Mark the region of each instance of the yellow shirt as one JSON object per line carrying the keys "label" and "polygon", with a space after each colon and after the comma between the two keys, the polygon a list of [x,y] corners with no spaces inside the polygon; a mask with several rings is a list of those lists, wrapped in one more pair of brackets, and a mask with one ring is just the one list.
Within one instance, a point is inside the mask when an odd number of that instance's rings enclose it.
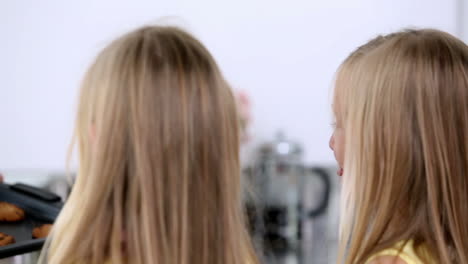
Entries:
{"label": "yellow shirt", "polygon": [[373,260],[378,257],[389,256],[396,256],[407,263],[408,264],[428,264],[435,263],[432,261],[429,263],[424,262],[419,258],[414,249],[413,242],[411,240],[406,243],[404,247],[400,250],[401,246],[401,242],[392,248],[386,249],[374,255],[368,260],[367,259],[366,264],[370,263]]}

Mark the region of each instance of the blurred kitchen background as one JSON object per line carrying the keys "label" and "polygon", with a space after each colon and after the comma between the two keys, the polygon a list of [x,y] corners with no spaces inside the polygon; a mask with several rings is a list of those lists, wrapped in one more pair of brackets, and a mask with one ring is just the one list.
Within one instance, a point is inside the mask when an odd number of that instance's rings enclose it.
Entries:
{"label": "blurred kitchen background", "polygon": [[[70,187],[65,177],[67,150],[71,137],[78,87],[85,70],[98,51],[119,34],[144,24],[155,23],[178,25],[195,34],[212,52],[229,82],[236,91],[245,118],[246,130],[242,150],[249,224],[265,263],[316,264],[333,263],[336,251],[339,185],[333,156],[328,147],[332,118],[330,105],[334,74],[341,61],[355,48],[376,35],[410,27],[414,28],[429,27],[444,30],[468,41],[468,1],[464,0],[237,0],[228,1],[202,0],[132,0],[71,1],[47,0],[5,0],[0,2],[0,168],[9,183],[22,182],[50,189],[66,197]],[[72,159],[70,171],[75,172],[76,162]]]}

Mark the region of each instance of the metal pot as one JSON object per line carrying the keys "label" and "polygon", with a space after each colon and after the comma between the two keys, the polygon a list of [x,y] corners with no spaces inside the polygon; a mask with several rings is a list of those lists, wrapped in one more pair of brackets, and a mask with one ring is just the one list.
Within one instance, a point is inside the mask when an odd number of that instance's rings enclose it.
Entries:
{"label": "metal pot", "polygon": [[37,252],[26,253],[28,254],[18,255],[13,257],[2,259],[0,259],[0,264],[36,264],[38,261],[40,253],[39,251],[35,251]]}
{"label": "metal pot", "polygon": [[[279,133],[274,141],[261,145],[258,152],[258,160],[250,171],[250,181],[253,191],[253,197],[247,201],[247,208],[250,223],[258,249],[268,256],[274,255],[277,263],[306,263],[303,257],[304,241],[311,239],[303,237],[311,232],[304,233],[304,227],[315,224],[314,229],[323,228],[323,221],[315,221],[327,212],[332,185],[328,171],[318,167],[308,167],[303,161],[302,157],[303,153],[301,145],[286,138],[283,133]],[[290,262],[291,255],[295,255],[296,262]],[[287,262],[278,261],[279,258],[289,259]]]}

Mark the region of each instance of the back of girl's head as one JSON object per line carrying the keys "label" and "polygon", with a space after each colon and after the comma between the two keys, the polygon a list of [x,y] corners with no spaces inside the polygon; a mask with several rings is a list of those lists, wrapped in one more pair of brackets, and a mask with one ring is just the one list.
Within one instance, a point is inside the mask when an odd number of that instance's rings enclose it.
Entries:
{"label": "back of girl's head", "polygon": [[151,26],[139,29],[116,40],[101,52],[87,73],[82,86],[76,126],[76,139],[80,156],[79,175],[69,199],[56,223],[48,252],[48,263],[102,263],[106,260],[116,263],[217,263],[233,264],[254,261],[241,210],[239,183],[239,149],[238,119],[233,96],[214,60],[202,44],[187,33],[174,27]]}
{"label": "back of girl's head", "polygon": [[342,120],[346,136],[343,199],[343,211],[341,256],[348,263],[362,263],[371,255],[400,241],[413,240],[421,257],[431,256],[438,263],[468,263],[468,226],[465,222],[468,217],[468,88],[468,47],[461,41],[446,33],[435,30],[409,30],[378,38],[359,49],[344,62],[337,75],[335,101],[337,117]]}

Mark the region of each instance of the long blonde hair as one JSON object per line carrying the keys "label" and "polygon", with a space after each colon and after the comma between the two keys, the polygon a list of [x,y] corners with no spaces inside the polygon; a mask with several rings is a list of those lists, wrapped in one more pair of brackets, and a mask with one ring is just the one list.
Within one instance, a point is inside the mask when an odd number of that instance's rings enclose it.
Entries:
{"label": "long blonde hair", "polygon": [[338,262],[350,264],[363,263],[373,254],[402,242],[412,241],[418,255],[428,263],[468,263],[468,142],[468,48],[466,44],[447,33],[435,30],[409,30],[376,38],[352,53],[339,69],[337,76],[334,101],[337,114],[343,120],[345,135],[345,159],[343,185],[340,255]]}
{"label": "long blonde hair", "polygon": [[232,264],[257,263],[244,222],[240,194],[239,139],[238,117],[232,92],[211,55],[201,43],[184,31],[173,27],[148,26],[129,33],[114,41],[100,53],[86,75],[81,90],[76,127],[76,138],[79,154],[79,175],[69,198],[55,224],[51,240],[47,243],[45,260],[51,264],[76,263],[117,263]]}

